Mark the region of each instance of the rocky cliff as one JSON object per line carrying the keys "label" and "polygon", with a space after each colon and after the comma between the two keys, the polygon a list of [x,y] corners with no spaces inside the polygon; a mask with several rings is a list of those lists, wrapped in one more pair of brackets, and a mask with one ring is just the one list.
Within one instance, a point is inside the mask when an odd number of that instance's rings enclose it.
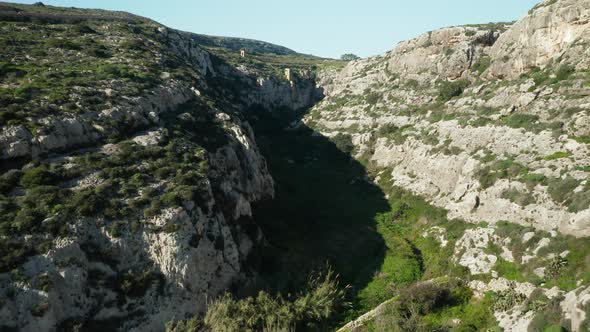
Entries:
{"label": "rocky cliff", "polygon": [[[451,216],[477,222],[506,220],[548,231],[555,229],[567,234],[588,237],[590,218],[587,183],[589,156],[587,138],[590,134],[588,124],[588,78],[585,53],[576,51],[584,48],[585,43],[582,31],[589,27],[584,19],[587,3],[559,1],[543,3],[529,15],[513,25],[470,26],[450,28],[432,32],[398,45],[396,49],[383,56],[354,62],[340,72],[323,72],[320,79],[329,97],[313,109],[306,121],[325,134],[349,133],[357,147],[356,156],[368,159],[373,166],[389,168],[396,184],[427,197],[436,205],[446,208]],[[528,52],[542,48],[547,52],[529,61],[512,51],[509,60],[506,53],[499,52],[508,44]],[[543,22],[556,37],[552,39],[536,36],[546,30],[531,22]],[[564,186],[569,186],[569,193],[556,193]],[[561,47],[548,47],[548,40],[557,45],[568,45]],[[497,75],[513,79],[496,80]],[[522,45],[514,40],[527,40]]]}
{"label": "rocky cliff", "polygon": [[[493,279],[469,284],[482,298],[487,291],[504,296],[516,287],[516,299],[507,300],[509,305],[493,308],[500,326],[508,331],[535,330],[547,313],[532,310],[524,304],[544,292],[567,322],[560,325],[575,331],[587,329],[587,297],[578,295],[587,292],[588,282],[580,273],[569,286],[552,284],[556,266],[574,266],[568,250],[558,249],[557,243],[576,242],[572,237],[580,237],[583,249],[578,253],[587,262],[589,248],[584,239],[590,236],[590,126],[590,79],[587,48],[589,1],[543,1],[517,22],[445,28],[402,42],[392,51],[380,56],[352,62],[342,70],[326,70],[319,73],[319,82],[328,95],[305,116],[304,122],[319,132],[337,141],[349,140],[354,147],[352,154],[364,163],[382,188],[402,188],[423,197],[432,204],[445,210],[450,219],[465,221],[474,225],[450,242],[454,229],[449,225],[426,226],[422,237],[436,241],[442,249],[451,246],[454,263],[469,269],[470,278]],[[368,319],[374,326],[388,317],[381,308],[347,327],[360,332]],[[517,225],[507,232],[506,227],[515,223],[527,230],[520,234]],[[520,273],[516,276],[507,272],[507,265]],[[531,283],[521,284],[529,274]],[[429,225],[425,217],[419,223]],[[570,234],[569,240],[559,239]]]}
{"label": "rocky cliff", "polygon": [[165,322],[204,310],[207,300],[250,277],[245,262],[253,247],[262,243],[262,235],[252,219],[251,203],[274,196],[273,180],[258,149],[251,128],[240,113],[253,105],[291,110],[310,106],[318,97],[312,77],[297,76],[290,82],[282,76],[265,74],[247,64],[233,65],[206,50],[194,35],[170,29],[140,17],[122,21],[107,12],[67,10],[4,4],[19,15],[19,20],[7,18],[0,22],[2,37],[0,119],[1,198],[0,329],[34,331],[92,329],[100,327],[128,330],[162,330]]}

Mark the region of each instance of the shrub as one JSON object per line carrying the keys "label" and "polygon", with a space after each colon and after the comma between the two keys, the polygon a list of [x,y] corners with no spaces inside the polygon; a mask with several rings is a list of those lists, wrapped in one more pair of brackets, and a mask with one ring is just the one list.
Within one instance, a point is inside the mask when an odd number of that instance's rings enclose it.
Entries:
{"label": "shrub", "polygon": [[530,193],[525,193],[517,189],[513,188],[509,189],[507,189],[502,192],[502,198],[510,200],[512,202],[517,204],[521,206],[527,206],[535,202],[534,196]]}
{"label": "shrub", "polygon": [[82,48],[80,45],[73,42],[67,39],[49,39],[46,43],[46,47],[49,48],[59,48],[67,50],[81,50]]}
{"label": "shrub", "polygon": [[534,125],[539,119],[539,117],[535,115],[523,114],[513,114],[503,119],[503,123],[508,126],[512,128],[523,128],[528,130],[532,129]]}
{"label": "shrub", "polygon": [[83,24],[78,24],[74,26],[74,31],[81,34],[93,34],[97,32],[88,26],[89,25]]}
{"label": "shrub", "polygon": [[554,201],[560,203],[564,203],[570,198],[572,193],[575,188],[577,188],[580,182],[569,176],[564,179],[556,178],[548,180],[548,192]]}
{"label": "shrub", "polygon": [[307,291],[292,299],[287,299],[280,295],[272,296],[262,290],[256,298],[249,297],[241,300],[234,299],[231,295],[227,294],[209,304],[205,317],[201,319],[197,317],[187,321],[175,322],[170,322],[166,324],[167,331],[172,332],[199,331],[272,331],[317,330],[320,324],[328,319],[344,304],[344,290],[340,288],[336,276],[330,270],[325,274],[309,278]]}
{"label": "shrub", "polygon": [[557,81],[561,81],[569,79],[574,72],[575,74],[575,69],[572,65],[564,64],[559,67],[555,73]]}
{"label": "shrub", "polygon": [[346,61],[350,61],[359,60],[360,58],[360,57],[356,55],[351,53],[346,53],[348,54],[344,54],[341,56],[341,60]]}
{"label": "shrub", "polygon": [[352,142],[352,138],[350,135],[346,134],[339,133],[333,137],[332,136],[332,140],[338,149],[345,153],[350,154],[354,151],[354,146]]}
{"label": "shrub", "polygon": [[143,271],[129,272],[125,273],[121,278],[118,289],[126,296],[135,298],[144,296],[147,291],[154,285],[161,286],[164,282],[164,276],[158,271],[147,269]]}
{"label": "shrub", "polygon": [[527,298],[526,296],[520,293],[516,292],[513,288],[508,288],[510,289],[497,293],[494,297],[494,302],[491,308],[495,311],[505,311],[509,310],[518,305],[523,303]]}
{"label": "shrub", "polygon": [[487,166],[477,171],[476,175],[478,176],[482,189],[486,189],[490,187],[499,179],[514,178],[520,175],[524,175],[528,173],[528,169],[524,166],[520,164],[515,162],[512,158],[508,158],[508,159],[496,161],[491,166]]}
{"label": "shrub", "polygon": [[533,173],[527,173],[518,180],[526,184],[528,188],[532,188],[538,184],[545,184],[547,179],[545,175],[541,174]]}
{"label": "shrub", "polygon": [[459,80],[451,82],[449,81],[444,81],[439,84],[438,93],[438,97],[439,101],[445,102],[453,98],[461,95],[466,87],[469,86],[469,81],[465,80]]}
{"label": "shrub", "polygon": [[432,282],[425,282],[416,284],[402,290],[399,296],[400,310],[403,316],[408,317],[412,315],[424,315],[430,313],[436,308],[441,306],[449,300],[449,290],[442,287]]}
{"label": "shrub", "polygon": [[571,201],[568,207],[568,211],[575,213],[588,209],[590,206],[590,182],[587,184],[585,189],[579,192],[572,194]]}
{"label": "shrub", "polygon": [[481,56],[473,65],[471,69],[475,71],[480,75],[484,72],[489,68],[491,64],[491,60],[490,57],[486,56]]}
{"label": "shrub", "polygon": [[372,92],[367,95],[366,96],[366,102],[370,105],[374,105],[381,99],[381,95],[380,94],[375,92]]}
{"label": "shrub", "polygon": [[22,172],[14,170],[12,170],[5,173],[1,176],[0,177],[0,194],[5,194],[11,191],[19,182]]}
{"label": "shrub", "polygon": [[20,185],[25,188],[29,189],[38,186],[46,185],[50,185],[54,184],[57,180],[57,176],[49,171],[46,165],[42,165],[42,166],[25,169],[23,174],[20,180]]}

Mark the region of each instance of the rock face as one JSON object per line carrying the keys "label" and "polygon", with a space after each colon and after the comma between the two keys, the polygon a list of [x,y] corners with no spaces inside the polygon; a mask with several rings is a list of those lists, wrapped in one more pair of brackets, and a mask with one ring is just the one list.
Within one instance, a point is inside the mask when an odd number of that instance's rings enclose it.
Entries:
{"label": "rock face", "polygon": [[507,32],[501,35],[490,51],[490,55],[493,60],[489,72],[491,76],[501,78],[514,78],[528,71],[534,67],[539,67],[543,68],[553,61],[557,61],[575,66],[579,69],[586,69],[589,64],[590,53],[585,45],[589,42],[590,30],[588,23],[590,19],[590,2],[586,1],[566,0],[555,1],[547,0],[534,7],[528,16],[518,22]]}
{"label": "rock face", "polygon": [[[73,107],[86,104],[87,94],[100,96],[91,106],[72,112],[65,111],[65,105],[47,104],[46,98],[32,96],[28,104],[54,110],[0,125],[0,158],[3,174],[0,198],[5,230],[0,234],[2,259],[0,270],[0,329],[16,329],[22,331],[43,331],[117,327],[127,331],[161,331],[168,320],[184,318],[204,310],[208,300],[251,277],[245,262],[253,248],[263,243],[263,237],[252,216],[251,203],[274,197],[274,183],[255,141],[252,129],[240,113],[254,105],[291,111],[310,106],[319,98],[312,73],[300,72],[292,82],[245,67],[239,68],[213,56],[200,45],[193,35],[173,30],[151,22],[122,24],[115,21],[99,24],[90,20],[89,25],[102,33],[94,38],[109,54],[103,65],[111,73],[103,79],[96,77],[92,87],[74,86],[68,91]],[[38,168],[49,171],[39,181],[53,178],[53,182],[25,184],[24,174]],[[94,58],[57,49],[60,56],[97,62]],[[151,54],[137,63],[133,53],[138,47]],[[32,195],[45,190],[52,193],[37,200]],[[55,77],[59,77],[63,60],[57,59]],[[45,198],[54,200],[47,209],[41,207]],[[230,91],[219,81],[240,86]],[[19,203],[29,199],[36,201],[30,207]],[[54,224],[63,225],[48,232],[46,227]],[[20,220],[31,223],[29,227],[18,226]],[[73,27],[65,23],[60,31],[67,31]],[[29,61],[22,53],[14,58]],[[72,40],[86,37],[78,32]],[[133,76],[135,80],[123,79],[124,74]],[[47,26],[38,23],[35,28],[42,30]],[[19,112],[25,105],[11,106]],[[128,159],[134,152],[142,157]],[[58,38],[48,31],[48,38]],[[47,56],[46,63],[55,60]],[[148,68],[158,68],[151,74]]]}
{"label": "rock face", "polygon": [[431,32],[414,39],[400,43],[394,50],[386,55],[388,59],[388,69],[403,76],[425,82],[434,79],[458,79],[470,74],[469,69],[486,53],[486,49],[493,45],[499,35],[499,32],[473,27],[455,27]]}
{"label": "rock face", "polygon": [[[590,24],[587,18],[589,1],[560,1],[543,2],[517,23],[447,28],[431,32],[398,45],[394,50],[382,56],[352,62],[341,71],[328,70],[319,73],[319,81],[328,96],[306,116],[305,122],[326,136],[349,135],[356,146],[355,155],[379,169],[385,169],[391,176],[391,184],[405,188],[426,198],[435,205],[446,209],[451,217],[473,222],[496,222],[505,220],[547,231],[555,230],[576,236],[590,236],[590,208],[587,166],[590,162],[590,149],[586,142],[590,100],[587,91],[587,49],[585,40]],[[574,197],[559,192],[568,182]]]}
{"label": "rock face", "polygon": [[[228,123],[233,134],[232,142],[218,150],[211,160],[211,181],[207,187],[209,200],[198,205],[188,201],[181,207],[164,209],[155,216],[138,220],[144,227],[139,231],[126,231],[116,236],[109,232],[110,221],[89,218],[79,219],[71,227],[71,235],[54,239],[54,247],[45,254],[30,257],[22,267],[22,282],[17,282],[8,274],[2,274],[3,297],[10,288],[12,293],[0,312],[0,316],[4,326],[16,326],[23,331],[37,331],[50,330],[69,320],[85,321],[84,316],[96,321],[111,321],[117,317],[126,318],[125,329],[161,330],[163,323],[173,318],[204,310],[207,298],[224,291],[234,282],[245,277],[242,264],[254,245],[261,240],[261,234],[244,231],[247,224],[234,224],[240,218],[251,217],[250,202],[273,197],[273,182],[253,141],[251,129],[245,124]],[[102,280],[114,280],[138,275],[145,279],[146,284],[128,294],[123,301],[119,289],[104,285]],[[47,287],[39,289],[25,287],[27,281],[39,287],[41,277]],[[139,310],[143,313],[141,320],[128,320],[128,316]],[[163,228],[175,229],[173,231],[157,231]],[[239,154],[244,160],[238,159]],[[43,312],[37,313],[36,308]]]}
{"label": "rock face", "polygon": [[[590,258],[587,243],[574,254],[558,245],[565,243],[586,243],[590,232],[590,149],[587,126],[590,120],[588,31],[590,1],[550,0],[541,3],[516,23],[444,28],[402,43],[384,55],[351,62],[342,70],[326,70],[318,73],[318,80],[327,97],[311,109],[303,121],[323,136],[349,138],[355,147],[352,154],[366,165],[385,192],[397,194],[400,187],[416,194],[446,211],[447,217],[472,224],[459,232],[453,222],[438,224],[423,231],[421,236],[438,244],[441,251],[452,249],[452,261],[466,270],[472,279],[469,286],[478,297],[493,291],[495,303],[490,308],[501,328],[507,331],[541,330],[551,324],[560,324],[575,332],[588,329],[588,280],[575,275],[568,284],[553,281],[574,274],[575,257]],[[367,322],[391,319],[382,309],[377,309],[345,326],[343,330],[366,331]],[[562,320],[549,323],[549,311]]]}

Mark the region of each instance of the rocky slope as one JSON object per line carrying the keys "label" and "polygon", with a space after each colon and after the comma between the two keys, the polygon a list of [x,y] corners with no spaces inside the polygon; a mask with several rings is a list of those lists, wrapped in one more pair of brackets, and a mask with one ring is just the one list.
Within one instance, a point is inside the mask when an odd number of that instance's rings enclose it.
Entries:
{"label": "rocky slope", "polygon": [[[526,306],[536,288],[555,302],[568,330],[581,331],[587,328],[588,299],[585,295],[589,281],[584,275],[590,249],[586,239],[590,234],[590,126],[590,74],[588,63],[589,1],[550,0],[540,3],[518,22],[446,28],[428,33],[400,44],[385,55],[352,62],[342,70],[328,70],[319,73],[319,81],[328,96],[313,108],[303,120],[306,124],[337,142],[348,141],[352,143],[352,153],[366,165],[382,188],[401,187],[424,198],[430,203],[447,211],[448,217],[474,224],[454,240],[449,240],[450,225],[425,226],[424,237],[436,240],[441,247],[451,246],[455,263],[469,269],[470,279],[481,275],[486,281],[473,281],[470,286],[481,294],[490,291],[503,295],[517,283],[526,289],[519,300],[509,300],[509,305],[494,308],[499,325],[509,332],[538,328],[542,316],[550,315]],[[556,267],[569,265],[576,276],[569,285],[552,283]],[[568,258],[570,252],[556,243],[576,242],[572,237],[580,237],[580,251]],[[523,227],[511,226],[513,235],[505,231],[508,224],[517,224]],[[372,313],[368,316],[374,326],[378,314]],[[353,330],[364,330],[357,321]],[[582,265],[572,266],[579,258]]]}
{"label": "rocky slope", "polygon": [[[502,33],[494,27],[458,27],[435,31],[401,44],[385,56],[354,62],[339,73],[332,72],[324,73],[321,79],[329,97],[313,109],[306,121],[331,136],[339,132],[351,134],[358,157],[364,157],[376,167],[390,168],[395,183],[426,197],[436,205],[443,207],[454,217],[476,222],[506,220],[544,230],[554,230],[578,236],[590,236],[587,180],[590,158],[587,139],[590,134],[588,117],[589,93],[586,55],[582,52],[586,34],[578,31],[588,28],[584,20],[587,3],[560,1],[540,8]],[[536,35],[543,29],[534,27],[535,36],[516,36],[531,20],[546,22],[556,36],[568,37],[575,32],[581,36],[570,41],[565,58],[561,49],[557,49],[505,74],[500,74],[502,64],[525,63],[519,56],[507,62],[505,53],[498,52],[507,44],[515,45],[514,39],[526,39],[528,44],[538,42]],[[582,20],[564,21],[552,12],[568,13]],[[508,76],[512,80],[495,80],[495,76]],[[522,49],[530,50],[535,47],[527,44]],[[582,60],[572,64],[571,57]]]}
{"label": "rocky slope", "polygon": [[[156,22],[126,13],[0,3],[0,252],[0,330],[163,330],[166,321],[182,321],[206,310],[207,303],[222,293],[269,280],[290,291],[311,270],[328,261],[346,284],[352,306],[344,312],[322,314],[348,323],[342,330],[485,330],[499,326],[507,331],[557,329],[585,331],[590,323],[590,166],[590,75],[587,50],[589,1],[549,0],[541,3],[519,22],[455,27],[433,31],[403,43],[383,56],[355,61],[345,66],[256,41],[205,37],[164,27]],[[435,312],[409,305],[434,302]],[[250,47],[244,59],[237,50]],[[309,108],[301,122],[299,112]]]}
{"label": "rocky slope", "polygon": [[0,57],[0,158],[2,166],[0,205],[1,236],[0,256],[0,329],[31,331],[90,329],[104,327],[131,330],[162,330],[165,322],[204,310],[206,301],[250,276],[245,262],[254,246],[261,244],[262,235],[252,219],[251,203],[274,196],[273,180],[258,149],[251,128],[240,113],[254,104],[290,110],[310,106],[317,97],[314,80],[295,68],[291,82],[282,76],[265,74],[245,62],[238,67],[200,47],[197,36],[169,29],[147,19],[115,13],[2,4],[6,16],[0,22],[2,53]]}

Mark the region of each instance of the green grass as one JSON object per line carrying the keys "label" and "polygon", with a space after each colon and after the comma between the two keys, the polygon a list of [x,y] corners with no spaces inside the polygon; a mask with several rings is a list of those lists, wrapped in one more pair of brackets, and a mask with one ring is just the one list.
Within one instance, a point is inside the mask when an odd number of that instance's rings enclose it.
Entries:
{"label": "green grass", "polygon": [[560,159],[564,158],[568,158],[572,155],[571,154],[570,152],[564,152],[560,151],[552,154],[548,156],[544,157],[544,160],[548,161]]}
{"label": "green grass", "polygon": [[508,262],[501,258],[499,258],[494,268],[500,276],[504,277],[510,280],[522,282],[529,281],[522,275],[522,268],[516,263]]}

